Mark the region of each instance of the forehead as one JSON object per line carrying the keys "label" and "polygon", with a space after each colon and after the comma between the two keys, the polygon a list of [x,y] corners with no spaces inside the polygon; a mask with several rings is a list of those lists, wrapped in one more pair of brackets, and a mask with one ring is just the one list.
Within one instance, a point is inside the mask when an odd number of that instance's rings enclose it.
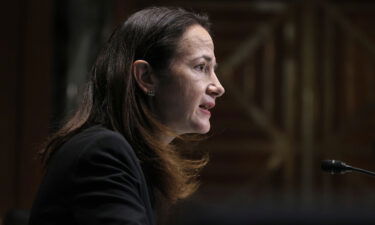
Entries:
{"label": "forehead", "polygon": [[198,56],[201,54],[209,55],[213,58],[214,45],[211,37],[207,31],[206,29],[199,25],[193,25],[187,29],[181,38],[178,44],[177,50],[176,51],[178,56],[192,56],[190,57]]}

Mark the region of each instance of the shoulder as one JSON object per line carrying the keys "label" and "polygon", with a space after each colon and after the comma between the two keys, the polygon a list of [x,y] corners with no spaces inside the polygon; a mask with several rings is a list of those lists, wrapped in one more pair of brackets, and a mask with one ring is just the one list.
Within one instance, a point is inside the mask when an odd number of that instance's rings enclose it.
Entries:
{"label": "shoulder", "polygon": [[[63,218],[74,220],[78,224],[96,224],[100,221],[110,221],[114,224],[154,224],[154,221],[147,182],[143,174],[141,165],[129,142],[119,133],[100,126],[94,126],[83,131],[73,137],[60,148],[52,158],[48,170],[38,194],[37,202],[34,206],[34,214],[41,218],[58,218],[53,214],[59,214]],[[47,206],[58,205],[58,210]],[[48,212],[44,213],[45,208]]]}
{"label": "shoulder", "polygon": [[121,161],[122,163],[133,164],[139,164],[139,160],[129,142],[119,133],[108,129],[102,126],[98,125],[87,129],[82,132],[78,134],[66,143],[63,147],[62,151],[75,151],[75,157],[77,161],[96,161],[100,158],[103,163],[111,161]]}
{"label": "shoulder", "polygon": [[127,140],[119,133],[108,129],[102,126],[98,125],[95,126],[91,127],[90,127],[76,135],[68,141],[65,145],[75,145],[85,147],[95,145],[104,146],[102,147],[115,146],[130,149],[131,149],[131,147]]}
{"label": "shoulder", "polygon": [[129,142],[119,133],[108,129],[99,125],[95,126],[91,127],[84,130],[74,136],[62,145],[56,152],[52,158],[48,166],[48,171],[53,172],[64,173],[78,171],[86,167],[92,167],[112,165],[121,168],[127,167],[129,169],[135,171],[138,175],[141,168],[140,162]]}

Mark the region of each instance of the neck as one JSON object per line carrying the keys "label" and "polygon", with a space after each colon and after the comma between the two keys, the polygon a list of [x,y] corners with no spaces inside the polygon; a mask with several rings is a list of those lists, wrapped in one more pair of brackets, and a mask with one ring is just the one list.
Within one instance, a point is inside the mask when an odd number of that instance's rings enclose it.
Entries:
{"label": "neck", "polygon": [[161,138],[161,140],[164,146],[166,146],[171,143],[174,139],[176,137],[167,135],[162,135]]}

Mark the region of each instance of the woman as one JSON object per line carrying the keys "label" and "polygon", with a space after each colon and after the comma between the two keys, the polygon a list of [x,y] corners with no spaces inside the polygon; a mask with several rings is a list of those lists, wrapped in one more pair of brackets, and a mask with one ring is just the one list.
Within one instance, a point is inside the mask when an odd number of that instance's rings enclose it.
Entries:
{"label": "woman", "polygon": [[224,90],[215,73],[216,62],[213,43],[209,33],[209,23],[207,18],[181,9],[159,8],[154,7],[139,11],[131,16],[121,27],[116,30],[96,60],[84,99],[77,112],[60,130],[49,139],[46,146],[40,153],[47,167],[47,171],[33,206],[29,225],[58,224],[155,224],[160,205],[170,204],[191,194],[197,188],[195,178],[199,169],[205,164],[205,158],[193,159],[184,158],[184,154],[174,148],[171,142],[182,135],[193,133],[205,134],[210,130],[210,109],[215,106],[215,100],[223,94]]}

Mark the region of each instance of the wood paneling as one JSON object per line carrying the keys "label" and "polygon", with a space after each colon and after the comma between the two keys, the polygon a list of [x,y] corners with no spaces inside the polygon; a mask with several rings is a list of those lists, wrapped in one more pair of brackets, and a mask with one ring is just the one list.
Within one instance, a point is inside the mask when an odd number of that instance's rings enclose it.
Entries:
{"label": "wood paneling", "polygon": [[1,101],[0,108],[1,127],[0,176],[1,181],[0,190],[0,212],[1,218],[7,210],[14,208],[29,208],[40,180],[41,171],[39,163],[35,159],[35,154],[38,146],[48,134],[51,108],[52,44],[52,1],[45,0],[25,1],[8,1],[2,9],[1,27],[3,31],[1,37],[1,60],[2,64],[0,82]]}

